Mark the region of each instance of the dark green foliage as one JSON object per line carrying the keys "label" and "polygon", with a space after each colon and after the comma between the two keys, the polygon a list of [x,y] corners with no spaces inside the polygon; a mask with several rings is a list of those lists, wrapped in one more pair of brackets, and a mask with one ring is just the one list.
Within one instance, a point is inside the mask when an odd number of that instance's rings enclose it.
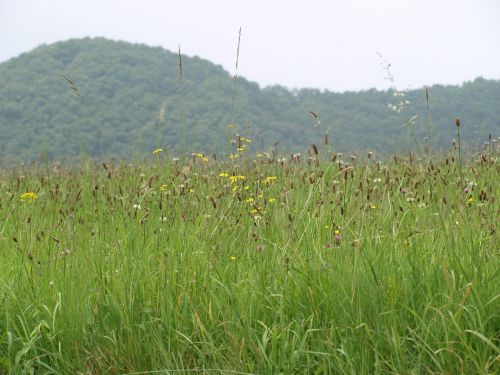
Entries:
{"label": "dark green foliage", "polygon": [[[312,89],[292,90],[277,86],[263,88],[242,78],[235,79],[221,67],[196,57],[183,57],[183,80],[179,81],[179,63],[177,55],[162,49],[96,38],[86,38],[43,46],[0,65],[0,157],[3,164],[44,157],[69,160],[85,155],[107,158],[111,156],[127,157],[149,153],[154,147],[165,147],[177,154],[183,151],[223,152],[227,149],[228,125],[233,122],[240,126],[235,130],[253,138],[253,148],[266,148],[279,141],[278,152],[302,151],[312,142],[320,142],[322,131],[314,126],[309,110],[319,114],[323,129],[328,130],[332,147],[339,151],[371,149],[386,152],[417,150],[415,139],[423,145],[427,127],[424,89],[409,91],[404,98],[411,102],[399,115],[387,108],[401,99],[393,96],[393,91],[369,91],[337,93]],[[500,114],[500,81],[479,79],[460,86],[434,86],[430,88],[431,132],[434,149],[448,147],[455,134],[454,119],[459,116],[463,121],[462,135],[472,147],[477,147],[491,134],[497,137]],[[401,126],[413,115],[420,115],[410,128]],[[162,104],[166,107],[163,122],[158,118]],[[59,73],[74,83],[74,89]]]}

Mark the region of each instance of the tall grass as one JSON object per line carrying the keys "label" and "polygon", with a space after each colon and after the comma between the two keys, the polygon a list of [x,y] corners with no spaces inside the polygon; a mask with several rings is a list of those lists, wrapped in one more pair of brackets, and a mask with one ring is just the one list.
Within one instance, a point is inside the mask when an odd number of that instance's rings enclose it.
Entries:
{"label": "tall grass", "polygon": [[[155,155],[155,161],[139,165],[114,162],[83,168],[33,168],[0,172],[0,373],[121,374],[146,373],[177,373],[460,374],[494,374],[499,372],[500,311],[498,219],[499,214],[498,149],[461,162],[460,176],[453,153],[424,163],[399,156],[382,163],[371,157],[341,161],[317,147],[308,157],[279,158],[241,154],[240,159],[210,160],[200,154],[184,162]],[[33,191],[31,200],[21,194]]]}

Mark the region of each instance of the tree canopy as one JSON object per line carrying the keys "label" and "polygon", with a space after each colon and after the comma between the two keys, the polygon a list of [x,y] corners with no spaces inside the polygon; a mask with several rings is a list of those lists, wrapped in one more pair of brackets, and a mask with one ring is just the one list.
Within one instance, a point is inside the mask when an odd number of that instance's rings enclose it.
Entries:
{"label": "tree canopy", "polygon": [[83,154],[100,158],[119,157],[126,158],[147,153],[157,147],[168,149],[174,154],[197,152],[225,152],[232,135],[239,133],[251,138],[254,149],[264,149],[278,142],[278,150],[284,152],[302,151],[311,143],[321,143],[325,131],[329,133],[330,147],[339,151],[365,151],[395,152],[413,150],[429,135],[434,150],[448,147],[455,135],[455,117],[462,119],[462,137],[472,147],[483,142],[489,135],[498,136],[500,113],[500,81],[479,78],[459,86],[434,85],[428,88],[428,112],[425,89],[400,92],[394,89],[384,91],[372,90],[339,93],[312,89],[291,90],[280,86],[262,87],[241,77],[235,78],[221,67],[198,57],[179,56],[163,49],[97,38],[85,38],[45,45],[0,64],[0,158],[3,163],[37,159],[44,155],[52,159],[75,158]]}

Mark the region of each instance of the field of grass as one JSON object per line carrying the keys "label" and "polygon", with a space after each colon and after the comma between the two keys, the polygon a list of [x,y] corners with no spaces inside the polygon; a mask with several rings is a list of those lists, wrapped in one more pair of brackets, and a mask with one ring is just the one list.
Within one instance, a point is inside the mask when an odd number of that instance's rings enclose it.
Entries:
{"label": "field of grass", "polygon": [[0,172],[0,374],[176,374],[180,373],[227,374],[496,374],[500,373],[500,262],[498,226],[500,192],[498,150],[489,149],[461,163],[454,151],[428,161],[402,155],[378,163],[376,155],[337,155],[314,147],[309,154],[281,159],[265,154],[235,154],[221,161],[198,153],[179,161],[158,150],[148,163],[125,164],[116,161],[103,164],[84,162],[79,167],[35,166]]}

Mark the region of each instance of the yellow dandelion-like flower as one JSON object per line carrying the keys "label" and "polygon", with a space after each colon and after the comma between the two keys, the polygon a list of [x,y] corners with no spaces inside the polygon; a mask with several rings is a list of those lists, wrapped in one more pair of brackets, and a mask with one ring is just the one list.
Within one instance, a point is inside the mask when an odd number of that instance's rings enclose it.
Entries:
{"label": "yellow dandelion-like flower", "polygon": [[335,230],[334,233],[336,235],[340,235],[340,230]]}
{"label": "yellow dandelion-like flower", "polygon": [[28,203],[33,203],[38,197],[36,193],[32,192],[27,192],[20,195],[21,202],[22,201]]}
{"label": "yellow dandelion-like flower", "polygon": [[375,209],[378,207],[374,204],[373,204],[371,205],[370,206],[371,209]]}
{"label": "yellow dandelion-like flower", "polygon": [[163,149],[161,148],[157,148],[159,149],[155,149],[153,152],[154,155],[158,155],[162,153],[163,151]]}
{"label": "yellow dandelion-like flower", "polygon": [[225,172],[221,172],[219,175],[219,177],[229,177],[229,174]]}
{"label": "yellow dandelion-like flower", "polygon": [[256,156],[258,158],[262,158],[263,156],[263,154],[261,153],[257,153]]}
{"label": "yellow dandelion-like flower", "polygon": [[254,198],[250,197],[246,199],[245,202],[250,203],[254,202]]}
{"label": "yellow dandelion-like flower", "polygon": [[165,191],[167,189],[168,185],[164,184],[163,183],[160,187],[160,191]]}
{"label": "yellow dandelion-like flower", "polygon": [[230,260],[232,261],[236,261],[236,257],[234,256],[230,256]]}
{"label": "yellow dandelion-like flower", "polygon": [[275,176],[270,176],[266,177],[263,181],[264,184],[271,184],[277,181],[277,177]]}
{"label": "yellow dandelion-like flower", "polygon": [[229,177],[232,184],[236,183],[239,180],[245,180],[246,178],[247,177],[240,175],[236,175],[238,176],[231,176]]}
{"label": "yellow dandelion-like flower", "polygon": [[468,200],[469,203],[472,203],[474,200],[471,196]]}
{"label": "yellow dandelion-like flower", "polygon": [[248,190],[251,188],[248,186],[244,186],[244,190]]}
{"label": "yellow dandelion-like flower", "polygon": [[236,192],[238,191],[238,186],[236,185],[234,186],[233,186],[232,190]]}
{"label": "yellow dandelion-like flower", "polygon": [[276,202],[276,199],[274,198],[270,198],[269,197],[268,202],[272,204]]}
{"label": "yellow dandelion-like flower", "polygon": [[235,159],[239,157],[239,154],[232,154],[228,157],[231,159]]}

